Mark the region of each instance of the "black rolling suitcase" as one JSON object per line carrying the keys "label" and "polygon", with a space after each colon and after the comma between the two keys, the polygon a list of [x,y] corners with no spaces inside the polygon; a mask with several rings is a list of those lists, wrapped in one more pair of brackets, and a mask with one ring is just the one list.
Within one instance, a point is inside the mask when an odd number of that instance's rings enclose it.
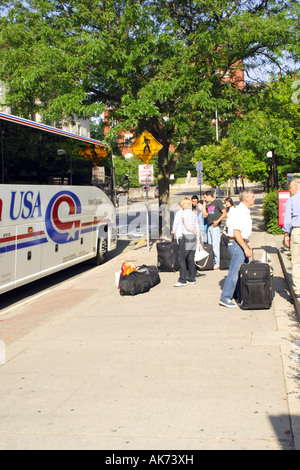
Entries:
{"label": "black rolling suitcase", "polygon": [[179,265],[178,261],[179,253],[179,246],[176,240],[170,241],[163,240],[157,243],[156,248],[157,246],[157,266],[159,271],[164,272],[174,272],[179,270]]}
{"label": "black rolling suitcase", "polygon": [[273,279],[270,264],[254,260],[247,264],[243,264],[240,268],[240,278],[241,300],[241,304],[244,309],[270,309],[274,295],[273,284]]}
{"label": "black rolling suitcase", "polygon": [[203,245],[204,250],[209,253],[209,256],[208,257],[196,262],[196,265],[197,269],[201,271],[212,270],[214,269],[214,264],[213,249],[212,245],[205,243]]}
{"label": "black rolling suitcase", "polygon": [[220,244],[220,268],[221,270],[225,270],[229,268],[229,266],[231,258],[230,251],[229,253],[228,247],[229,237],[225,234],[223,233],[221,237]]}

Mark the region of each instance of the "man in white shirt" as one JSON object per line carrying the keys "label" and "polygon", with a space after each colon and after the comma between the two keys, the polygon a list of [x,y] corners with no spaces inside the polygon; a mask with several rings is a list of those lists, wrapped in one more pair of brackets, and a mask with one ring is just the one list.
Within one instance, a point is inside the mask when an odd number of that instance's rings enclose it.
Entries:
{"label": "man in white shirt", "polygon": [[291,196],[286,203],[283,229],[284,233],[284,244],[290,247],[291,252],[292,272],[293,287],[294,289],[296,298],[300,299],[300,179],[296,179],[291,182],[290,187]]}
{"label": "man in white shirt", "polygon": [[[247,261],[246,260],[252,256],[252,251],[249,239],[252,232],[252,220],[250,214],[250,207],[254,204],[255,200],[253,192],[247,190],[240,193],[240,203],[236,209],[235,209],[231,227],[230,239],[228,245],[228,249],[231,255],[231,259],[227,276],[224,283],[219,304],[226,307],[236,307],[236,304],[231,301],[238,283],[240,266]],[[238,287],[237,298],[237,302],[240,303],[241,301],[239,288]]]}

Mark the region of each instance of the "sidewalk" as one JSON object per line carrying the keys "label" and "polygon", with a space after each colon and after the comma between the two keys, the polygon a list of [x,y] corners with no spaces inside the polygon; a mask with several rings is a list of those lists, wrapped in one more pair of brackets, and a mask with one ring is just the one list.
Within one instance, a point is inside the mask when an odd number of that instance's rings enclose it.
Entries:
{"label": "sidewalk", "polygon": [[155,242],[148,253],[145,243],[122,253],[103,265],[87,271],[28,302],[0,314],[0,337],[7,345],[7,361],[0,368],[1,392],[0,449],[52,449],[157,450],[161,449],[184,450],[300,450],[300,444],[300,335],[299,326],[276,251],[283,238],[261,232],[261,207],[259,203],[253,210],[255,228],[251,240],[254,247],[268,247],[274,267],[275,298],[271,310],[250,311],[224,308],[218,305],[222,284],[228,271],[209,271],[197,279],[197,284],[174,289],[179,273],[161,273],[161,283],[147,293],[134,297],[121,297],[116,287],[114,276],[124,261],[131,261],[137,264],[156,264]]}

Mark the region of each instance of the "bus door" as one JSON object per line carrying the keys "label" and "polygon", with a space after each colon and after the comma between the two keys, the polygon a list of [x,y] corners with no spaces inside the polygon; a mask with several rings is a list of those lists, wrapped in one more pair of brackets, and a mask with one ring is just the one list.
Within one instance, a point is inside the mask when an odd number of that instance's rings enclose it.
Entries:
{"label": "bus door", "polygon": [[38,278],[41,270],[42,246],[47,243],[47,238],[45,237],[45,233],[43,229],[43,224],[35,222],[30,224],[22,224],[17,226],[16,255],[16,285],[18,285],[18,281],[28,278],[33,279],[31,280]]}
{"label": "bus door", "polygon": [[15,280],[16,253],[16,226],[6,226],[4,227],[0,227],[0,292],[8,284],[13,284]]}

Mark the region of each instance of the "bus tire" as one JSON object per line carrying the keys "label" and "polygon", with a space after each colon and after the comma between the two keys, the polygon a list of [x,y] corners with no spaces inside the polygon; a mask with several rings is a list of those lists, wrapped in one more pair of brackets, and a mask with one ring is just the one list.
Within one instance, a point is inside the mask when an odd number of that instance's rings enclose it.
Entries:
{"label": "bus tire", "polygon": [[98,238],[97,244],[97,248],[96,255],[94,259],[94,264],[97,266],[103,264],[105,260],[105,257],[107,249],[107,240],[106,240],[103,238]]}

